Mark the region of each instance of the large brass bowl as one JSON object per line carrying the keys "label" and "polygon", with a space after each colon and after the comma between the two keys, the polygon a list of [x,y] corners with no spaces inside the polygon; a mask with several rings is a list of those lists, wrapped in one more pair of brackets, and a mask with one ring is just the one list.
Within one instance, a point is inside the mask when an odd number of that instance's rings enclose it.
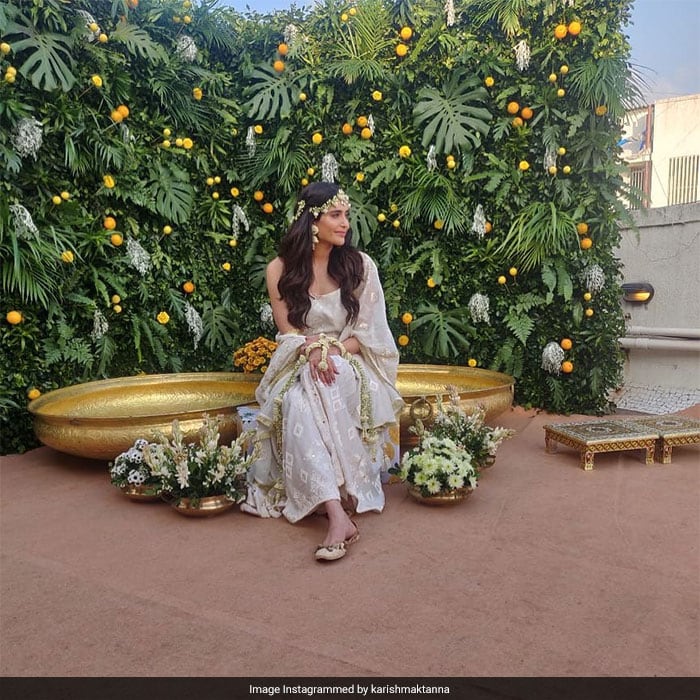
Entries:
{"label": "large brass bowl", "polygon": [[[133,445],[137,438],[153,439],[158,432],[170,436],[172,420],[177,418],[187,440],[195,439],[204,414],[224,416],[221,431],[222,442],[228,443],[238,435],[240,428],[236,407],[255,403],[255,390],[262,375],[225,372],[212,373],[183,373],[126,377],[95,381],[66,387],[47,393],[29,404],[37,437],[42,443],[60,451],[86,458],[110,460]],[[403,364],[399,366],[397,387],[406,402],[400,421],[400,445],[403,452],[417,443],[417,437],[408,430],[419,417],[428,427],[433,420],[436,394],[448,399],[448,385],[457,386],[462,407],[469,412],[478,405],[484,406],[487,421],[510,407],[513,397],[513,377],[482,369],[453,366]]]}
{"label": "large brass bowl", "polygon": [[220,431],[222,443],[228,443],[238,435],[241,426],[235,407],[252,402],[261,375],[225,372],[212,373],[188,373],[133,376],[96,381],[70,386],[49,392],[29,404],[37,437],[42,443],[60,451],[86,458],[110,460],[133,445],[137,438],[153,439],[158,431],[170,436],[172,420],[178,419],[187,440],[194,440],[206,414],[224,416]]}
{"label": "large brass bowl", "polygon": [[481,406],[485,412],[485,420],[489,422],[512,405],[514,389],[514,380],[512,376],[485,369],[445,365],[426,365],[400,364],[396,386],[406,403],[400,418],[400,445],[402,453],[418,443],[417,436],[409,430],[415,423],[416,419],[420,419],[428,428],[434,420],[436,398],[438,394],[444,402],[449,399],[449,386],[455,386],[460,396],[460,405],[467,413],[471,413],[476,407]]}

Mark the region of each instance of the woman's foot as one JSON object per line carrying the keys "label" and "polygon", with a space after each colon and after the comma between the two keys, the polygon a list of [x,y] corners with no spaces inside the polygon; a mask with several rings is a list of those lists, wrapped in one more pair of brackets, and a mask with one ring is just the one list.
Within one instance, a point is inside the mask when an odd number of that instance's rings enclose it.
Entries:
{"label": "woman's foot", "polygon": [[350,519],[344,510],[340,501],[334,500],[325,503],[329,523],[325,539],[322,544],[317,547],[315,555],[317,560],[333,560],[341,558],[345,555],[347,547],[359,539],[359,531],[355,522]]}
{"label": "woman's foot", "polygon": [[[332,561],[344,557],[347,552],[348,547],[359,540],[359,529],[355,523],[351,521],[353,531],[341,541],[337,541],[332,543],[319,545],[316,549],[315,554],[315,558],[319,561]],[[330,538],[330,532],[326,539]]]}

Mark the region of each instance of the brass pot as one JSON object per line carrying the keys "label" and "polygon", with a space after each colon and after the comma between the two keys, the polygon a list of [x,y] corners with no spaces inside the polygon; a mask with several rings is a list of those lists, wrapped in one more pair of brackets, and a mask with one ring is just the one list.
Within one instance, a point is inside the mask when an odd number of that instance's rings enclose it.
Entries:
{"label": "brass pot", "polygon": [[436,410],[435,406],[437,394],[446,403],[449,399],[449,385],[455,386],[460,396],[460,406],[469,415],[479,406],[483,407],[487,422],[511,407],[514,393],[514,378],[508,375],[480,368],[471,368],[462,366],[402,364],[399,368],[397,386],[406,404],[400,416],[400,443],[402,454],[418,444],[418,437],[409,430],[419,418],[427,429],[433,424]]}
{"label": "brass pot", "polygon": [[220,514],[228,510],[234,506],[235,502],[222,495],[202,497],[198,499],[182,498],[176,499],[170,502],[171,507],[179,514],[189,517],[207,517]]}
{"label": "brass pot", "polygon": [[420,487],[411,484],[407,484],[409,494],[417,501],[424,505],[437,506],[454,505],[464,500],[472,493],[473,489],[469,487],[458,488],[440,492],[434,495],[423,496]]}
{"label": "brass pot", "polygon": [[140,502],[149,502],[162,501],[161,496],[160,487],[146,484],[136,485],[120,486],[120,490],[128,499]]}
{"label": "brass pot", "polygon": [[70,386],[46,393],[29,404],[37,437],[42,443],[60,451],[81,457],[108,461],[130,448],[138,437],[153,441],[158,432],[170,437],[172,421],[178,419],[186,440],[195,441],[205,415],[224,416],[220,431],[222,444],[229,443],[240,433],[241,426],[236,407],[255,401],[255,392],[261,375],[227,372],[214,373],[185,373],[135,376],[102,380]]}

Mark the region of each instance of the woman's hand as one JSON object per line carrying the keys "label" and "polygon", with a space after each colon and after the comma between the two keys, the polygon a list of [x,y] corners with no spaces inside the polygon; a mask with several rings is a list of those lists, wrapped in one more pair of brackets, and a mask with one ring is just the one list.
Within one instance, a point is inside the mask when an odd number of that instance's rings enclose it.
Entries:
{"label": "woman's hand", "polygon": [[326,360],[326,369],[324,370],[319,367],[321,360],[322,353],[321,348],[315,348],[308,354],[308,362],[312,379],[318,381],[328,386],[332,385],[335,380],[335,375],[338,374],[338,370],[331,355],[339,355],[339,350],[332,347],[328,349]]}

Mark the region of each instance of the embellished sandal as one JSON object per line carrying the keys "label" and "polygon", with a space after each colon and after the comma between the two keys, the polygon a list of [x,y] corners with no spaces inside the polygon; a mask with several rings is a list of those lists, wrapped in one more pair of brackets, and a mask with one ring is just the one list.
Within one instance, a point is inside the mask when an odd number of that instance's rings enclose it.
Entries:
{"label": "embellished sandal", "polygon": [[317,561],[333,561],[344,557],[347,552],[347,548],[359,540],[360,534],[356,523],[351,521],[355,527],[355,533],[351,536],[342,542],[328,545],[319,545],[315,551],[315,557]]}

